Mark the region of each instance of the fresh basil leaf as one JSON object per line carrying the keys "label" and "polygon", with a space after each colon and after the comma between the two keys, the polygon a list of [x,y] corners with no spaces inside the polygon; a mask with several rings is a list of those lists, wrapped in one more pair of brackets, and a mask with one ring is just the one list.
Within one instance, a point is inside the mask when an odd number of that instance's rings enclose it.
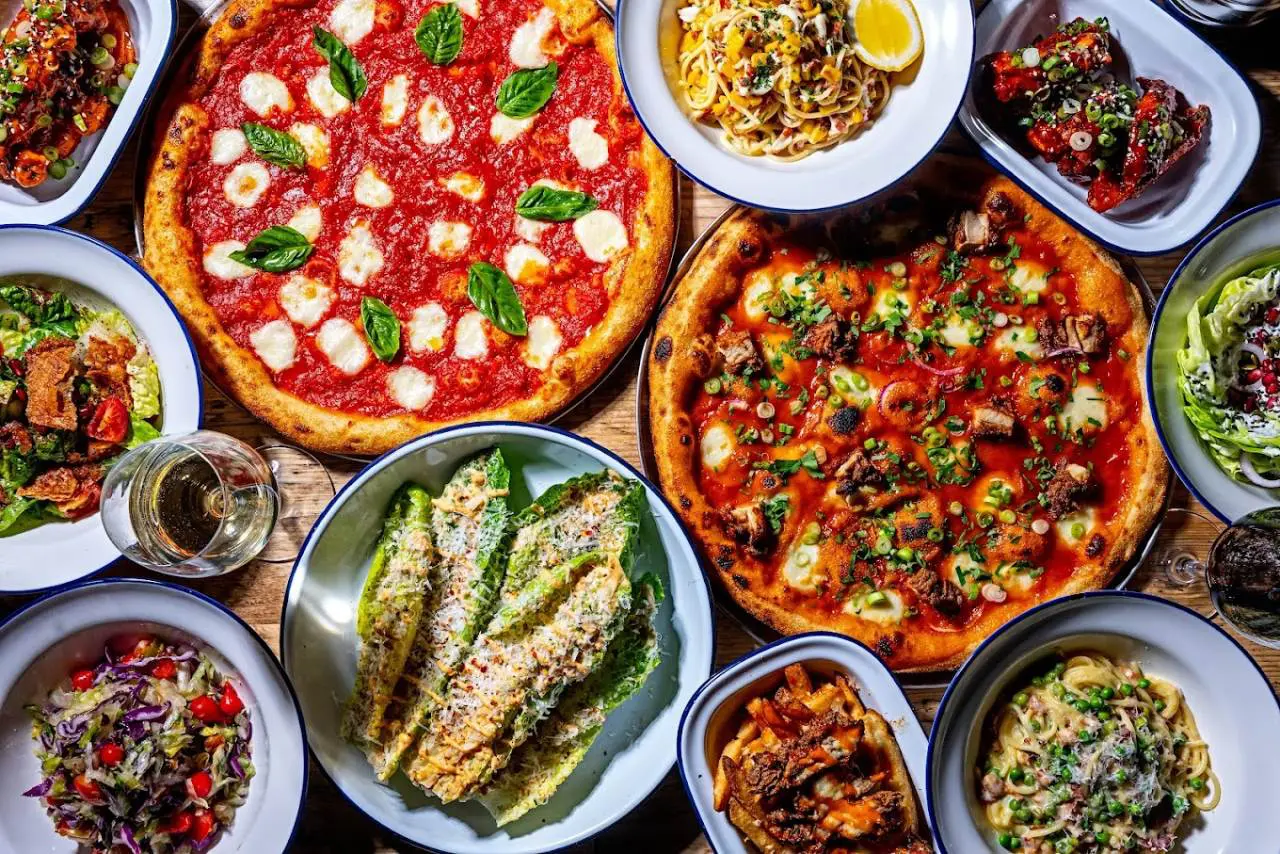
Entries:
{"label": "fresh basil leaf", "polygon": [[525,310],[510,278],[501,269],[484,262],[478,262],[470,266],[468,280],[468,296],[477,309],[493,322],[498,328],[512,335],[523,336],[528,332]]}
{"label": "fresh basil leaf", "polygon": [[313,45],[317,52],[329,61],[330,69],[330,81],[334,89],[350,101],[355,102],[366,92],[368,83],[364,70],[346,45],[331,33],[318,26],[313,26]]}
{"label": "fresh basil leaf", "polygon": [[252,239],[245,249],[232,252],[228,257],[242,264],[271,273],[282,273],[301,267],[308,259],[315,249],[303,234],[288,226],[271,226]]}
{"label": "fresh basil leaf", "polygon": [[302,167],[306,162],[306,153],[300,142],[291,135],[254,122],[244,122],[241,129],[251,149],[264,161],[283,167]]}
{"label": "fresh basil leaf", "polygon": [[548,222],[562,222],[579,218],[596,209],[600,202],[583,192],[556,189],[542,185],[535,185],[522,193],[516,204],[516,212],[524,218]]}
{"label": "fresh basil leaf", "polygon": [[528,118],[538,112],[550,99],[554,93],[558,78],[559,69],[557,63],[552,62],[543,68],[518,70],[506,78],[499,88],[496,99],[497,108],[506,116],[517,119]]}
{"label": "fresh basil leaf", "polygon": [[424,15],[417,26],[414,36],[417,44],[424,55],[435,65],[447,65],[454,61],[461,51],[463,43],[463,30],[461,14],[453,1],[437,6]]}
{"label": "fresh basil leaf", "polygon": [[399,319],[385,302],[375,298],[366,296],[361,299],[361,321],[365,336],[376,357],[383,362],[390,362],[400,350],[401,338],[401,328]]}

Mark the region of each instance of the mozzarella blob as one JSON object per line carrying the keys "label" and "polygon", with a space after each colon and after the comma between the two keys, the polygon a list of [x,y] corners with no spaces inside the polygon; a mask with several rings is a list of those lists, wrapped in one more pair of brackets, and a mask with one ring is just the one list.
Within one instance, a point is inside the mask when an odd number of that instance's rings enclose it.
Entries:
{"label": "mozzarella blob", "polygon": [[297,210],[286,225],[302,234],[310,242],[315,243],[321,233],[323,225],[323,216],[319,207],[315,205],[305,205]]}
{"label": "mozzarella blob", "polygon": [[431,146],[441,145],[451,139],[455,131],[455,125],[452,118],[443,104],[437,96],[429,95],[417,112],[420,138],[424,144]]}
{"label": "mozzarella blob", "polygon": [[233,168],[223,183],[224,196],[234,205],[241,208],[249,208],[255,205],[270,185],[270,175],[265,166],[257,162],[240,163]]}
{"label": "mozzarella blob", "polygon": [[519,119],[509,117],[499,111],[492,117],[490,125],[490,138],[499,145],[504,145],[515,140],[528,130],[534,122],[534,117]]}
{"label": "mozzarella blob", "polygon": [[291,367],[296,358],[297,341],[293,328],[287,321],[278,319],[269,322],[250,333],[250,342],[258,356],[268,368],[274,372],[279,372]]}
{"label": "mozzarella blob", "polygon": [[381,107],[381,123],[388,127],[396,127],[401,125],[407,112],[408,102],[408,76],[403,74],[399,74],[392,77],[384,86]]}
{"label": "mozzarella blob", "polygon": [[605,263],[628,247],[629,243],[626,229],[619,217],[612,212],[597,209],[574,221],[573,227],[574,235],[588,258],[598,263]]}
{"label": "mozzarella blob", "polygon": [[353,376],[363,370],[370,360],[370,352],[360,333],[351,322],[340,318],[332,318],[323,324],[316,336],[316,344],[334,368],[349,376]]}
{"label": "mozzarella blob", "polygon": [[239,241],[229,240],[217,243],[209,247],[205,252],[203,258],[203,267],[210,275],[222,280],[232,280],[250,276],[256,273],[254,269],[230,258],[231,252],[242,251],[246,248],[245,244]]}
{"label": "mozzarella blob", "polygon": [[402,366],[389,372],[386,379],[387,387],[392,398],[403,408],[410,411],[417,411],[426,407],[434,395],[435,389],[435,380],[419,369],[409,366]]}
{"label": "mozzarella blob", "polygon": [[428,249],[431,254],[443,258],[456,258],[466,251],[470,243],[472,232],[471,226],[467,223],[438,221],[431,224],[428,229]]}
{"label": "mozzarella blob", "polygon": [[272,74],[260,72],[251,72],[243,78],[239,88],[241,99],[249,109],[261,117],[266,117],[274,111],[289,112],[293,107],[292,99],[287,86],[282,80]]}
{"label": "mozzarella blob", "polygon": [[546,315],[538,315],[530,320],[525,345],[524,362],[537,370],[546,370],[560,350],[563,339],[556,322]]}
{"label": "mozzarella blob", "polygon": [[384,259],[366,221],[356,221],[339,246],[339,272],[343,279],[355,285],[364,285],[383,268]]}
{"label": "mozzarella blob", "polygon": [[514,64],[522,68],[540,68],[548,65],[549,59],[545,51],[545,41],[555,25],[556,21],[555,13],[549,8],[543,6],[534,18],[519,26],[515,32],[510,43],[509,56]]}
{"label": "mozzarella blob", "polygon": [[351,102],[334,88],[331,82],[329,69],[325,67],[320,69],[308,80],[306,88],[309,100],[318,113],[327,118],[332,118],[347,110],[350,106]]}
{"label": "mozzarella blob", "polygon": [[445,336],[448,330],[449,318],[443,307],[439,303],[431,302],[415,309],[407,325],[409,333],[409,348],[415,352],[438,352],[444,349]]}
{"label": "mozzarella blob", "polygon": [[237,160],[247,152],[247,141],[242,131],[237,128],[227,128],[216,131],[212,137],[210,151],[210,161],[217,165],[229,165]]}
{"label": "mozzarella blob", "polygon": [[588,171],[599,169],[608,162],[609,155],[608,142],[603,136],[596,132],[597,121],[583,118],[575,118],[570,122],[568,131],[570,151],[581,166]]}
{"label": "mozzarella blob", "polygon": [[367,207],[376,208],[388,207],[394,201],[394,194],[392,189],[378,174],[376,170],[371,164],[367,164],[357,177],[353,194],[356,202]]}
{"label": "mozzarella blob", "polygon": [[468,201],[479,202],[484,199],[487,187],[481,178],[466,172],[457,172],[445,178],[441,182],[445,189]]}
{"label": "mozzarella blob", "polygon": [[329,22],[332,33],[349,46],[356,44],[372,31],[375,23],[376,11],[375,0],[340,0],[330,13]]}
{"label": "mozzarella blob", "polygon": [[504,261],[507,274],[513,281],[528,284],[541,283],[545,278],[546,271],[550,265],[549,259],[536,247],[527,243],[519,243],[511,247],[506,253]]}
{"label": "mozzarella blob", "polygon": [[471,360],[483,358],[488,352],[488,341],[486,332],[487,319],[479,311],[472,311],[463,315],[457,322],[455,329],[455,337],[454,354],[458,359]]}
{"label": "mozzarella blob", "polygon": [[318,125],[298,122],[293,124],[288,131],[299,143],[303,148],[307,156],[307,164],[313,168],[322,169],[328,165],[330,157],[330,144],[329,137],[326,131]]}
{"label": "mozzarella blob", "polygon": [[305,328],[311,328],[318,324],[330,308],[334,299],[334,291],[319,280],[297,273],[289,277],[281,287],[278,296],[280,304],[290,319],[295,323]]}

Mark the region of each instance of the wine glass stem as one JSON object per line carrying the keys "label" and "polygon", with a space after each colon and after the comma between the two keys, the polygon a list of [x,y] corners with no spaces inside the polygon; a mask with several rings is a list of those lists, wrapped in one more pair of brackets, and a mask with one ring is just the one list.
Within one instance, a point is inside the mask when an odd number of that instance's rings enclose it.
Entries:
{"label": "wine glass stem", "polygon": [[1172,584],[1185,587],[1195,584],[1204,574],[1204,564],[1192,554],[1183,552],[1170,558],[1166,566],[1166,574],[1168,579]]}

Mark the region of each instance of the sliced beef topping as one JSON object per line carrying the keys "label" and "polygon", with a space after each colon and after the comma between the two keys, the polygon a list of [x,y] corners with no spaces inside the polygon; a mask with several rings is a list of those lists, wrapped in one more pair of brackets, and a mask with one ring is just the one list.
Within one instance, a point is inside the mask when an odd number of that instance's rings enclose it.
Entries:
{"label": "sliced beef topping", "polygon": [[777,542],[760,502],[750,505],[724,510],[721,515],[721,523],[727,535],[746,548],[749,553],[758,556],[765,556]]}
{"label": "sliced beef topping", "polygon": [[857,337],[835,317],[828,318],[810,327],[802,339],[802,346],[811,351],[820,358],[844,361],[853,361],[856,357]]}
{"label": "sliced beef topping", "polygon": [[1105,349],[1107,338],[1106,322],[1100,314],[1086,314],[1082,315],[1070,315],[1057,322],[1044,317],[1038,324],[1038,331],[1040,338],[1050,357],[1073,354],[1098,355]]}
{"label": "sliced beef topping", "polygon": [[755,374],[763,369],[763,363],[749,333],[745,330],[725,329],[718,334],[716,340],[716,350],[725,372],[732,374],[741,374],[749,370]]}
{"label": "sliced beef topping", "polygon": [[903,829],[903,797],[901,793],[892,791],[878,791],[855,802],[850,808],[839,813],[841,820],[835,831],[836,835],[848,841],[872,840],[899,832]]}
{"label": "sliced beef topping", "polygon": [[919,597],[941,614],[947,617],[955,617],[962,612],[965,601],[965,595],[955,584],[940,577],[932,569],[922,569],[907,577],[906,583]]}
{"label": "sliced beef topping", "polygon": [[76,343],[68,338],[50,337],[36,344],[26,355],[26,385],[28,396],[26,415],[30,424],[47,429],[75,430],[77,426],[76,410],[71,396],[71,387],[75,372]]}
{"label": "sliced beef topping", "polygon": [[999,246],[998,237],[988,214],[967,210],[952,217],[948,227],[951,247],[955,251],[962,254],[980,254],[993,250]]}
{"label": "sliced beef topping", "polygon": [[1020,218],[1021,214],[1017,207],[1007,195],[997,191],[990,194],[984,202],[984,211],[987,215],[991,225],[998,230],[1002,230],[1016,223]]}
{"label": "sliced beef topping", "polygon": [[1050,517],[1057,520],[1079,508],[1079,500],[1095,492],[1098,484],[1092,472],[1084,466],[1072,462],[1057,467],[1052,477],[1046,484],[1043,491],[1043,503]]}
{"label": "sliced beef topping", "polygon": [[980,438],[1009,439],[1013,437],[1017,425],[1013,415],[993,403],[989,405],[976,407],[972,413],[971,427],[974,436]]}
{"label": "sliced beef topping", "polygon": [[862,488],[879,489],[887,485],[884,476],[873,464],[862,450],[856,448],[836,470],[835,475],[837,481],[836,493],[851,503]]}

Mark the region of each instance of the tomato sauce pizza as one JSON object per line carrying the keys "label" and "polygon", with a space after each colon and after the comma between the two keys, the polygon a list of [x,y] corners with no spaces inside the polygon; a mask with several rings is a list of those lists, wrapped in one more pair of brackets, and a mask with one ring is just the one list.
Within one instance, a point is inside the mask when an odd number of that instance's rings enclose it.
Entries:
{"label": "tomato sauce pizza", "polygon": [[672,169],[645,135],[626,102],[615,69],[611,31],[589,0],[544,4],[539,0],[407,0],[246,0],[224,12],[207,35],[183,101],[175,108],[151,174],[146,211],[146,263],[189,320],[212,371],[246,407],[295,440],[323,450],[374,453],[446,422],[491,417],[537,420],[554,414],[597,379],[640,329],[657,298],[673,238]]}
{"label": "tomato sauce pizza", "polygon": [[1169,482],[1140,387],[1147,323],[1141,297],[1113,260],[1007,181],[995,179],[968,201],[910,198],[823,232],[742,210],[727,220],[701,253],[660,320],[650,362],[650,423],[662,485],[693,529],[728,592],[750,612],[784,633],[827,627],[858,637],[898,670],[953,667],[999,624],[1044,599],[1105,584],[1130,559],[1154,521]]}

